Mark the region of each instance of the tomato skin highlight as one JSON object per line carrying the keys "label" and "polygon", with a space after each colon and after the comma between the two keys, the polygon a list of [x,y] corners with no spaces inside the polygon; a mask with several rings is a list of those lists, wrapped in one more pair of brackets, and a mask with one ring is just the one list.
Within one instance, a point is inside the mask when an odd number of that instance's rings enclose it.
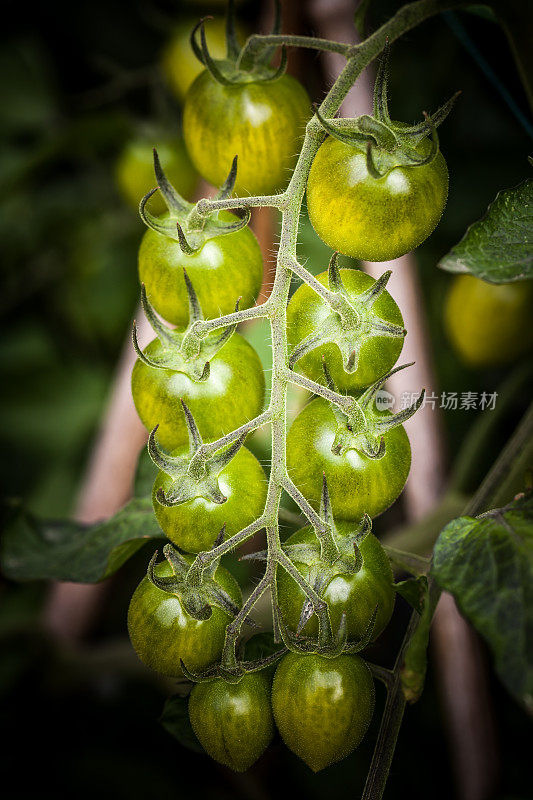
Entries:
{"label": "tomato skin highlight", "polygon": [[[265,380],[260,360],[254,348],[240,334],[234,333],[210,362],[210,374],[206,381],[196,381],[181,372],[151,367],[137,359],[132,374],[132,393],[135,406],[141,420],[149,431],[158,425],[157,438],[162,447],[168,450],[188,444],[188,432],[180,400],[184,400],[194,417],[204,441],[213,441],[229,433],[262,412],[265,392]],[[163,349],[159,339],[155,339],[143,350],[148,357],[157,357]]]}
{"label": "tomato skin highlight", "polygon": [[337,427],[335,416],[326,400],[319,398],[310,402],[297,416],[289,430],[287,438],[287,464],[289,476],[315,509],[319,509],[324,473],[326,477],[334,519],[357,521],[366,513],[373,518],[385,511],[397,498],[403,489],[409,472],[411,457],[409,440],[402,425],[384,433],[386,448],[385,455],[380,459],[372,459],[354,450],[350,450],[343,455],[332,454],[331,449]]}
{"label": "tomato skin highlight", "polygon": [[270,698],[270,681],[263,672],[247,673],[237,684],[230,684],[221,679],[197,684],[193,687],[189,701],[189,715],[193,730],[206,751],[216,761],[238,772],[244,772],[259,758],[273,738],[274,726]]}
{"label": "tomato skin highlight", "polygon": [[309,98],[306,91],[295,78],[285,75],[272,82],[248,82],[227,86],[219,85],[205,69],[196,79],[188,91],[185,103],[183,119],[184,138],[192,162],[201,175],[215,186],[221,185],[228,173],[234,156],[238,155],[239,161],[235,191],[238,195],[271,194],[285,187],[295,164],[307,121],[311,115]]}
{"label": "tomato skin highlight", "polygon": [[[360,572],[352,575],[346,574],[335,576],[320,594],[328,603],[333,631],[338,630],[342,614],[346,613],[347,634],[349,639],[359,640],[363,636],[377,604],[378,610],[372,640],[377,639],[389,622],[394,609],[395,593],[393,586],[393,575],[389,560],[379,540],[370,532],[359,546],[363,562]],[[305,594],[286,571],[279,567],[277,571],[278,602],[284,622],[291,630],[296,631],[302,607],[305,600]],[[316,542],[316,534],[311,526],[306,526],[292,535],[285,541],[285,545],[300,544],[311,544]],[[302,629],[302,635],[318,636],[318,621],[314,614]],[[313,585],[309,566],[298,563],[295,558],[294,562],[300,572]],[[336,527],[340,535],[347,535],[355,527],[349,523],[338,523]]]}
{"label": "tomato skin highlight", "polygon": [[276,671],[272,691],[272,704],[275,722],[286,745],[315,772],[341,760],[358,746],[366,733],[373,714],[375,697],[373,678],[366,663],[357,656],[343,655],[329,659],[315,654],[307,655],[288,653],[281,661]]}
{"label": "tomato skin highlight", "polygon": [[444,309],[444,321],[447,335],[457,353],[466,365],[479,369],[500,366],[511,363],[533,348],[533,282],[523,281],[506,284],[491,284],[470,275],[459,275],[454,278],[446,298]]}
{"label": "tomato skin highlight", "polygon": [[[334,382],[340,391],[357,391],[371,384],[391,369],[399,358],[403,345],[403,338],[397,337],[376,336],[362,343],[357,370],[352,373],[345,372],[339,348],[331,343],[320,345],[297,361],[294,369],[318,383],[324,384],[323,355]],[[287,327],[289,346],[294,347],[309,334],[320,329],[322,323],[332,313],[329,304],[324,300],[307,284],[302,284],[290,299],[287,311]],[[349,298],[354,300],[374,283],[374,279],[359,269],[340,269],[340,275]],[[400,310],[389,293],[385,290],[373,305],[372,311],[383,320],[403,327],[403,320]],[[328,287],[328,273],[324,272],[315,277],[323,285]]]}
{"label": "tomato skin highlight", "polygon": [[[250,451],[243,446],[218,476],[219,486],[227,500],[220,505],[201,497],[170,507],[161,505],[155,497],[160,487],[166,493],[174,480],[160,470],[154,482],[152,497],[156,518],[166,536],[183,551],[194,553],[211,549],[223,526],[226,525],[225,538],[232,536],[261,516],[266,501],[267,487],[266,477],[260,463]],[[176,449],[171,455],[187,455],[188,449]]]}
{"label": "tomato skin highlight", "polygon": [[[189,318],[188,299],[183,272],[184,267],[197,295],[205,318],[211,319],[234,312],[237,299],[241,298],[239,307],[243,309],[253,306],[261,288],[263,273],[262,255],[257,239],[248,226],[235,232],[217,236],[206,241],[200,249],[191,255],[184,254],[176,240],[149,229],[145,232],[140,246],[138,265],[140,282],[145,284],[148,299],[155,309],[163,318],[179,327],[186,327]],[[220,212],[219,219],[227,221],[236,221],[235,216],[227,212]]]}
{"label": "tomato skin highlight", "polygon": [[[182,677],[180,658],[193,672],[202,671],[221,656],[225,635],[225,629],[232,617],[217,607],[213,607],[211,618],[201,621],[195,620],[187,614],[177,596],[163,591],[155,586],[145,576],[138,586],[131,599],[128,612],[128,630],[132,644],[140,660],[148,667],[161,674],[173,677]],[[236,604],[241,605],[242,599],[239,586],[231,574],[222,567],[218,567],[214,577]],[[155,572],[158,577],[168,577],[173,575],[169,562],[165,561],[155,566]]]}
{"label": "tomato skin highlight", "polygon": [[[330,247],[354,258],[375,262],[393,260],[417,247],[433,232],[444,210],[448,191],[448,173],[446,163],[440,151],[427,165],[392,168],[384,177],[376,179],[369,174],[366,165],[366,148],[348,145],[330,136],[320,147],[311,166],[307,188],[307,206],[310,220],[318,236]],[[420,155],[426,155],[431,143],[425,138],[416,148]]]}

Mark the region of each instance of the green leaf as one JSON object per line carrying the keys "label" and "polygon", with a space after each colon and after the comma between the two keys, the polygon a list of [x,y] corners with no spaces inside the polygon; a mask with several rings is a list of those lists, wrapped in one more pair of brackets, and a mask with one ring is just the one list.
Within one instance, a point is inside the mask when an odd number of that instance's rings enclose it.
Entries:
{"label": "green leaf", "polygon": [[178,695],[174,695],[167,699],[164,706],[160,722],[165,729],[182,745],[196,752],[205,752],[193,731],[189,718],[188,709],[188,698]]}
{"label": "green leaf", "polygon": [[477,518],[462,517],[449,523],[441,533],[435,547],[432,574],[442,588],[452,593],[460,610],[486,640],[494,656],[496,671],[512,695],[533,712],[533,495],[518,499],[505,508],[488,512]]}
{"label": "green leaf", "polygon": [[394,584],[395,589],[419,614],[423,614],[424,605],[427,597],[428,587],[427,577],[424,575],[417,578],[411,578]]}
{"label": "green leaf", "polygon": [[468,273],[492,283],[505,283],[533,277],[533,181],[529,179],[518,186],[500,192],[488,209],[484,217],[470,226],[463,238],[439,263],[439,267],[450,272]]}
{"label": "green leaf", "polygon": [[0,558],[4,575],[13,580],[37,580],[50,579],[88,583],[98,582],[112,574],[149,539],[164,537],[155,519],[150,497],[132,500],[109,520],[89,526],[67,520],[55,521],[39,520],[18,506],[12,508],[4,533]]}

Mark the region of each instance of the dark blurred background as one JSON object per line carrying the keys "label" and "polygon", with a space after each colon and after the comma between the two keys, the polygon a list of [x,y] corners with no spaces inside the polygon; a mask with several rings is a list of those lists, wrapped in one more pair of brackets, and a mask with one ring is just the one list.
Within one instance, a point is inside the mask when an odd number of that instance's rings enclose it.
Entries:
{"label": "dark blurred background", "polygon": [[[137,143],[179,139],[179,103],[168,80],[171,36],[207,12],[222,17],[222,4],[83,0],[68,5],[52,1],[47,3],[4,2],[0,79],[0,234],[2,261],[0,364],[1,485],[4,496],[19,498],[40,517],[65,517],[73,511],[79,484],[108,397],[114,370],[138,300],[136,252],[143,229],[121,176],[121,159]],[[39,618],[48,587],[40,584],[16,585],[4,579],[0,587],[0,680],[3,776],[17,783],[5,796],[29,796],[143,798],[151,797],[268,798],[283,794],[316,798],[359,797],[379,723],[379,713],[358,752],[316,777],[277,741],[248,775],[236,776],[202,756],[181,748],[157,722],[170,687],[153,678],[132,658],[126,638],[125,615],[130,594],[144,571],[150,554],[145,548],[120,571],[87,643],[75,649],[57,645],[39,629]],[[452,277],[434,268],[438,260],[460,239],[467,225],[479,217],[498,191],[524,179],[531,142],[527,129],[527,102],[506,38],[488,16],[462,13],[461,29],[480,51],[518,106],[515,114],[449,20],[437,16],[394,46],[390,91],[392,116],[409,122],[420,118],[422,109],[433,110],[459,88],[463,95],[439,134],[451,175],[449,202],[439,229],[416,251],[439,383],[442,391],[497,391],[513,370],[479,373],[461,366],[444,337],[441,302]],[[455,791],[442,710],[431,663],[427,688],[420,702],[407,713],[386,795],[391,798],[451,798]],[[490,685],[501,760],[500,780],[493,793],[500,800],[525,800],[532,797],[529,759],[531,725],[491,672]],[[474,489],[529,398],[520,391],[511,400],[468,479]],[[477,412],[444,411],[450,465]],[[326,88],[318,55],[305,52],[292,61],[316,101]],[[300,252],[315,273],[324,270],[329,254],[303,217]],[[407,609],[399,607],[397,623],[370,656],[381,663],[392,662]],[[294,32],[312,33],[308,1],[285,1]],[[269,6],[252,0],[238,4],[243,30],[256,30]],[[370,30],[379,26],[401,3],[374,0],[369,13]],[[377,522],[378,533],[401,521],[398,509]],[[182,160],[177,168],[190,177],[183,193],[194,193],[194,178]],[[263,335],[254,337],[266,364],[269,354]],[[378,688],[378,711],[384,694]]]}

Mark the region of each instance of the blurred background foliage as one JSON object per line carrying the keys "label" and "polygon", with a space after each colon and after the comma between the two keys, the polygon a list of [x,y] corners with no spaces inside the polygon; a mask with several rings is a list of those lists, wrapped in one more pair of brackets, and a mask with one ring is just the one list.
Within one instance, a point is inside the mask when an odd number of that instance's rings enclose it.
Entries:
{"label": "blurred background foliage", "polygon": [[[0,230],[2,261],[0,364],[2,390],[0,398],[1,483],[4,496],[21,497],[31,510],[48,518],[71,514],[80,480],[137,301],[136,251],[144,229],[128,196],[126,162],[161,142],[178,153],[180,80],[193,66],[177,70],[173,57],[183,58],[183,30],[206,12],[221,16],[221,5],[168,0],[17,3],[4,3],[12,24],[2,26],[0,101],[3,123],[0,129]],[[88,648],[71,653],[59,650],[39,632],[38,617],[47,588],[40,585],[16,586],[3,580],[0,591],[0,685],[2,729],[10,734],[1,759],[19,780],[18,797],[30,797],[37,790],[63,797],[147,798],[165,793],[167,797],[268,798],[284,793],[309,797],[358,797],[363,783],[380,715],[360,749],[341,764],[315,777],[277,742],[247,776],[235,776],[200,755],[181,750],[156,721],[169,688],[134,661],[125,634],[125,612],[130,595],[146,565],[147,553],[141,551],[120,573]],[[432,110],[459,88],[464,93],[439,135],[451,174],[449,203],[440,226],[416,253],[440,391],[493,391],[512,378],[513,369],[476,372],[461,365],[444,336],[441,307],[452,276],[435,269],[436,262],[459,240],[468,224],[481,216],[498,191],[524,179],[531,142],[528,132],[442,16],[409,33],[393,49],[390,101],[393,116],[408,121],[419,119],[422,109]],[[431,669],[425,696],[408,714],[387,791],[388,798],[449,798],[454,792],[443,725]],[[527,761],[528,721],[491,675],[502,757],[500,800],[532,798]],[[504,35],[490,18],[462,13],[460,22],[525,115],[528,104]],[[474,488],[530,398],[526,379],[518,382],[486,445],[470,467],[465,488]],[[299,252],[315,274],[326,267],[329,253],[303,215]],[[446,438],[451,462],[479,411],[445,411]],[[300,54],[298,64],[314,100],[326,89],[316,53]],[[399,609],[399,623],[373,650],[370,657],[387,664],[397,646],[404,608]],[[254,29],[264,10],[262,2],[239,3],[243,31]],[[376,0],[371,5],[369,24],[375,28],[401,4],[390,0]],[[291,2],[291,15],[298,19],[299,33],[311,32],[307,1]],[[248,333],[268,367],[269,351],[265,329],[259,326]],[[194,176],[183,160],[177,164],[185,195],[194,192]],[[378,521],[378,531],[400,520],[398,510]]]}

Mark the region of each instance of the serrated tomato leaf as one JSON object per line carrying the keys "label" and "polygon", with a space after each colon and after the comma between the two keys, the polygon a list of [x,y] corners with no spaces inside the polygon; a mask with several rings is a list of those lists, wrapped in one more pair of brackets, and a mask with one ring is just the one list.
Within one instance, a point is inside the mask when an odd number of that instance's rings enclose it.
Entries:
{"label": "serrated tomato leaf", "polygon": [[160,720],[163,727],[182,745],[196,752],[205,752],[197,738],[193,730],[189,719],[188,708],[188,698],[180,695],[176,694],[166,700]]}
{"label": "serrated tomato leaf", "polygon": [[468,273],[492,283],[506,283],[533,277],[533,181],[529,179],[516,187],[499,192],[483,218],[470,226],[462,239],[439,263],[439,267],[450,272]]}
{"label": "serrated tomato leaf", "polygon": [[0,560],[4,574],[10,579],[23,581],[49,579],[87,583],[97,582],[111,575],[149,539],[164,537],[154,517],[151,498],[134,498],[110,519],[93,525],[85,525],[67,520],[54,521],[38,519],[20,507],[15,505],[10,510],[4,532]]}
{"label": "serrated tomato leaf", "polygon": [[497,673],[509,691],[533,713],[533,495],[518,499],[504,508],[491,511],[476,518],[462,517],[452,521],[443,529],[435,546],[431,573],[441,588],[452,593],[460,610],[486,640],[493,654]]}

